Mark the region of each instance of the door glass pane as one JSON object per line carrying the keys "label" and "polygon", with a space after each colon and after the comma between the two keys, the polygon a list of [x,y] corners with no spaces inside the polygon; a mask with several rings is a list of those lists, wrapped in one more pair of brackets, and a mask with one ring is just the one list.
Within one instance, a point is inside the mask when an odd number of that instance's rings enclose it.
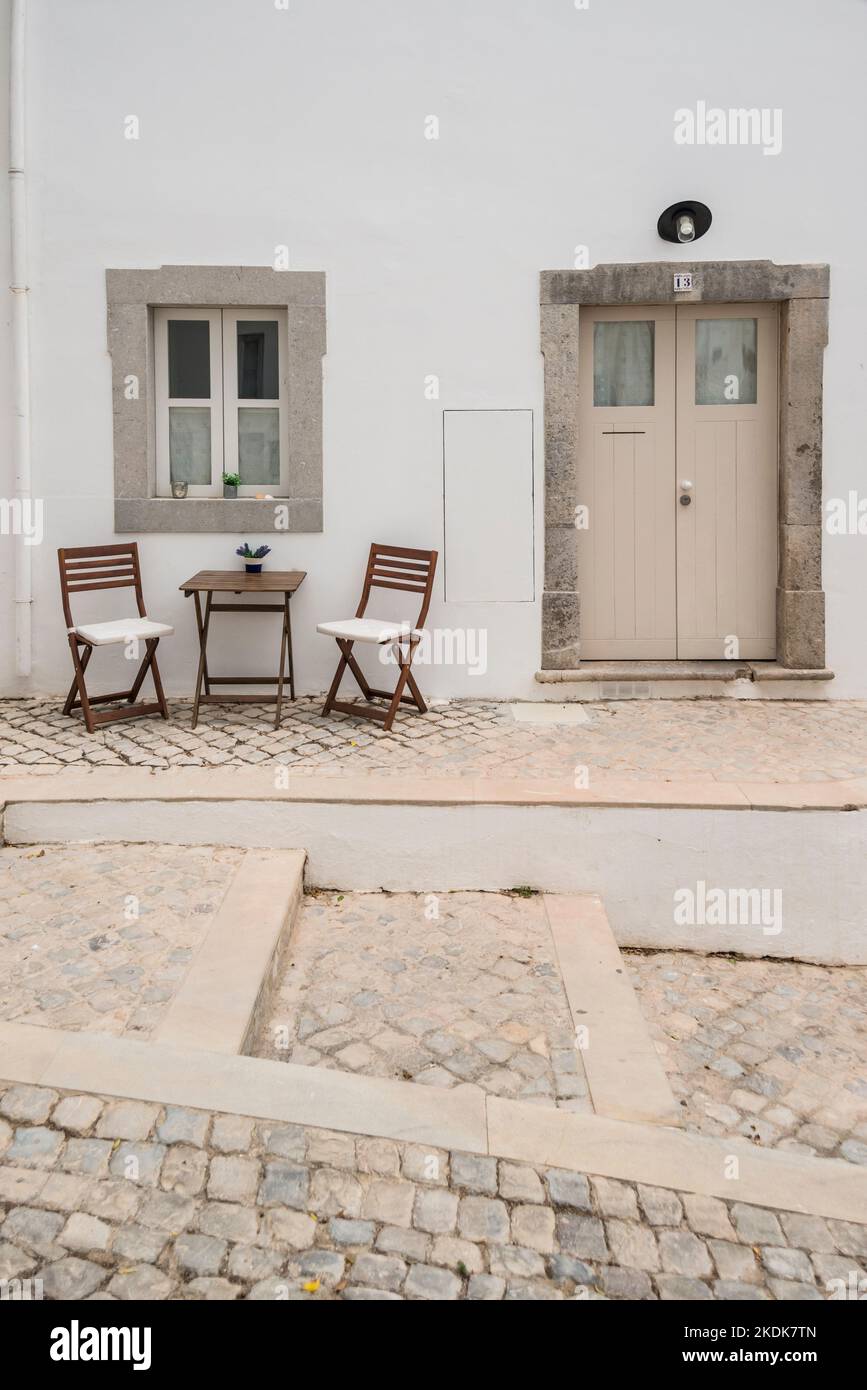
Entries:
{"label": "door glass pane", "polygon": [[280,414],[278,409],[242,408],[238,409],[238,440],[239,472],[242,482],[249,485],[264,484],[273,485],[279,483],[280,475],[279,440],[279,422]]}
{"label": "door glass pane", "polygon": [[697,320],[695,343],[695,405],[755,404],[757,399],[757,320],[753,318]]}
{"label": "door glass pane", "polygon": [[275,320],[265,321],[238,321],[237,328],[238,393],[239,399],[263,399],[274,400],[278,398],[278,351],[277,324]]}
{"label": "door glass pane", "polygon": [[169,398],[209,399],[211,394],[210,381],[210,349],[209,336],[210,326],[208,320],[168,320]]}
{"label": "door glass pane", "polygon": [[211,412],[209,407],[173,407],[169,407],[169,432],[170,478],[172,482],[186,482],[197,485],[210,485],[212,481],[211,468]]}
{"label": "door glass pane", "polygon": [[655,325],[653,321],[625,321],[621,322],[595,322],[594,327],[594,406],[651,406],[654,402],[654,333]]}

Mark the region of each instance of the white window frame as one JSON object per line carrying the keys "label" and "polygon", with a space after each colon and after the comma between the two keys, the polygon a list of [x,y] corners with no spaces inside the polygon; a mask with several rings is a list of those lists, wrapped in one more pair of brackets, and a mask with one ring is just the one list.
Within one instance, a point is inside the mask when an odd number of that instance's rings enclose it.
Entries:
{"label": "white window frame", "polygon": [[[211,497],[222,495],[223,446],[223,382],[221,313],[219,309],[155,308],[154,313],[154,352],[156,419],[156,479],[158,496],[171,497],[169,407],[209,407],[211,412],[211,484],[189,484],[188,495],[194,497]],[[211,395],[208,399],[169,397],[168,326],[170,320],[205,320],[209,322],[210,374]]]}
{"label": "white window frame", "polygon": [[[275,496],[289,496],[288,449],[288,380],[286,343],[287,339],[287,312],[279,309],[233,308],[222,309],[223,339],[223,378],[224,470],[229,473],[239,473],[238,409],[279,409],[279,449],[280,465],[279,482],[275,484],[243,484],[238,486],[238,496],[261,497],[267,488],[276,488]],[[278,367],[278,397],[274,399],[238,398],[237,351],[237,324],[241,321],[275,321],[277,325]]]}
{"label": "white window frame", "polygon": [[[209,407],[211,411],[211,484],[189,484],[189,497],[223,498],[222,473],[238,473],[238,408],[279,408],[280,479],[278,484],[243,484],[238,487],[238,497],[263,497],[270,486],[275,497],[287,497],[289,493],[288,404],[288,318],[286,309],[258,307],[236,308],[159,307],[153,310],[154,346],[156,492],[157,497],[171,497],[169,407]],[[168,321],[185,319],[209,321],[211,395],[209,399],[169,397],[168,352]],[[275,400],[237,399],[237,322],[247,320],[277,322],[279,397]]]}

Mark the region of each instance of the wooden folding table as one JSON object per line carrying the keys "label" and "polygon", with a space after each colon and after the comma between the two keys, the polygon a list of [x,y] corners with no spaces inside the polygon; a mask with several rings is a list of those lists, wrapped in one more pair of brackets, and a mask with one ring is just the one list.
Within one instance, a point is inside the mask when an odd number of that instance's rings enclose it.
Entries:
{"label": "wooden folding table", "polygon": [[[294,670],[290,613],[290,599],[306,577],[306,571],[264,571],[258,575],[240,571],[200,571],[179,587],[186,597],[194,596],[200,653],[193,711],[192,728],[196,727],[201,703],[241,702],[245,703],[276,702],[275,729],[280,723],[287,656],[290,698],[295,699]],[[210,674],[207,661],[207,643],[212,612],[260,613],[265,612],[283,612],[279,667],[277,676],[217,676]],[[214,594],[231,593],[237,595],[282,594],[282,602],[233,604],[212,601]],[[276,694],[212,694],[211,687],[215,685],[256,685],[277,684]],[[207,595],[202,613],[201,594]]]}

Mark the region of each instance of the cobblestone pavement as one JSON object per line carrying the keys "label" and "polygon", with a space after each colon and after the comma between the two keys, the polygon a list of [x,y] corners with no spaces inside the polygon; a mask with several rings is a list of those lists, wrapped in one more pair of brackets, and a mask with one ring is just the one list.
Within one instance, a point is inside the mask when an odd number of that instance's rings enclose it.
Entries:
{"label": "cobblestone pavement", "polygon": [[867,1271],[867,1226],[774,1211],[722,1200],[383,1140],[252,1121],[247,1118],[0,1084],[0,1280],[39,1278],[45,1299],[457,1300],[560,1300],[573,1298],[723,1300],[844,1298]]}
{"label": "cobblestone pavement", "polygon": [[337,776],[357,773],[565,778],[574,786],[576,766],[603,773],[645,778],[682,778],[698,775],[726,780],[749,778],[778,782],[851,778],[867,775],[867,702],[825,701],[655,700],[587,703],[587,724],[543,725],[516,722],[511,707],[503,703],[460,701],[433,707],[427,715],[400,714],[391,734],[341,714],[321,717],[321,696],[296,701],[275,733],[266,709],[240,705],[209,706],[196,731],[191,730],[191,703],[172,701],[172,720],[134,719],[87,734],[79,719],[63,716],[59,701],[29,699],[0,701],[0,769],[55,771],[67,766],[244,767],[270,761],[298,772]]}
{"label": "cobblestone pavement", "polygon": [[222,899],[243,852],[231,849],[114,845],[108,847],[10,848],[0,849],[0,1020],[74,1030],[94,1031],[143,1039],[148,1038],[186,973]]}
{"label": "cobblestone pavement", "polygon": [[258,1039],[258,1056],[446,1087],[469,1081],[490,1093],[591,1113],[588,1091],[542,899],[508,894],[461,892],[437,895],[321,892],[305,896],[280,985]]}
{"label": "cobblestone pavement", "polygon": [[625,951],[630,974],[688,1128],[710,1135],[743,1135],[762,1145],[867,1164],[867,969],[817,966],[783,961],[737,959],[672,952],[646,954]]}

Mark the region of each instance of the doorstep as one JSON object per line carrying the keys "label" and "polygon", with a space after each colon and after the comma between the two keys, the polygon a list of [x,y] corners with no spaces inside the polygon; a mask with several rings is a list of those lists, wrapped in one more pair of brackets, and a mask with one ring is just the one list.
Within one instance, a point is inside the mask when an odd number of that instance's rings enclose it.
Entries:
{"label": "doorstep", "polygon": [[827,668],[787,668],[773,661],[680,660],[662,661],[613,661],[589,660],[576,668],[537,671],[534,678],[540,684],[555,684],[577,682],[632,682],[675,681],[730,682],[741,681],[760,682],[765,680],[826,682],[834,679],[834,672]]}

